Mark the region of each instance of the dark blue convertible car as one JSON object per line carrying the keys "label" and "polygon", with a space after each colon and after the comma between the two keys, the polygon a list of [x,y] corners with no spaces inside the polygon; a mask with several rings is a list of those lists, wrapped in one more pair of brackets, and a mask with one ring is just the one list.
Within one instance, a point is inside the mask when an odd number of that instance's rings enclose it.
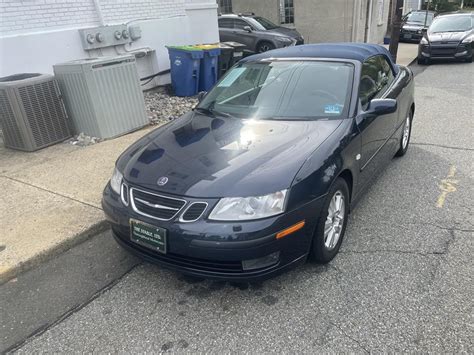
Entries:
{"label": "dark blue convertible car", "polygon": [[115,171],[103,194],[103,208],[111,223],[113,234],[119,244],[142,258],[188,274],[222,280],[247,281],[265,278],[311,258],[317,262],[326,263],[335,257],[342,243],[350,210],[377,173],[394,155],[401,156],[407,152],[415,109],[413,75],[409,68],[393,64],[388,51],[377,45],[344,43],[300,46],[271,51],[243,59],[222,78],[209,93],[200,96],[200,102],[194,110],[146,135],[128,148],[117,160]]}

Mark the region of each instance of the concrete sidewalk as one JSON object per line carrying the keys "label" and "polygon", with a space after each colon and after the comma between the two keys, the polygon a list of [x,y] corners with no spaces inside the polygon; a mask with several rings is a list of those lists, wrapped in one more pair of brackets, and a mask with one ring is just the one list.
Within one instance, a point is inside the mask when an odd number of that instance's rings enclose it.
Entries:
{"label": "concrete sidewalk", "polygon": [[81,147],[63,143],[32,153],[23,152],[7,149],[0,145],[0,187],[2,194],[0,202],[0,284],[49,257],[66,249],[107,228],[100,203],[102,191],[112,173],[115,161],[121,152],[137,139],[157,126],[151,126],[136,132],[91,146]]}
{"label": "concrete sidewalk", "polygon": [[[413,61],[415,61],[418,55],[418,44],[416,43],[410,43],[400,42],[399,45],[397,56],[397,64],[403,65],[406,66],[410,65]],[[388,50],[389,46],[390,45],[384,45]]]}

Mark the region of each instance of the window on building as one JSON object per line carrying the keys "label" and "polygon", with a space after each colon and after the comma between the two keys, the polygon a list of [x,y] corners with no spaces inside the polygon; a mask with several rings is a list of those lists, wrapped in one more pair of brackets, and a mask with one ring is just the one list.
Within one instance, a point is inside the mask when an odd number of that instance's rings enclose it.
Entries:
{"label": "window on building", "polygon": [[221,13],[225,13],[224,14],[228,13],[232,13],[232,0],[220,0],[219,5],[220,5],[220,9]]}
{"label": "window on building", "polygon": [[293,24],[294,22],[294,4],[293,0],[280,0],[280,13],[281,23],[284,24]]}
{"label": "window on building", "polygon": [[385,5],[385,1],[383,0],[378,0],[378,25],[383,25],[384,23],[384,17]]}

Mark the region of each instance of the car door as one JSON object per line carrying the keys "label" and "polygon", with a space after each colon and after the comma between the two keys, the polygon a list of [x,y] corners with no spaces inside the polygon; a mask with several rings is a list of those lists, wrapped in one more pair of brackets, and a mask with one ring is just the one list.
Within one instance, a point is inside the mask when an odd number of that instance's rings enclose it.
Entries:
{"label": "car door", "polygon": [[[233,41],[244,44],[246,47],[245,49],[249,51],[255,52],[256,48],[257,36],[252,26],[246,21],[237,17],[234,21],[234,39]],[[246,27],[250,27],[252,30],[252,32],[247,32],[249,31],[243,29]]]}
{"label": "car door", "polygon": [[398,111],[388,114],[378,115],[369,113],[370,109],[370,101],[379,98],[395,98],[391,91],[391,88],[395,77],[391,66],[384,56],[375,56],[368,59],[363,63],[359,88],[359,98],[361,110],[357,118],[357,123],[361,136],[360,171],[361,183],[368,181],[371,176],[388,160],[389,156],[393,151],[393,142],[390,138],[394,132],[397,123]]}
{"label": "car door", "polygon": [[229,18],[219,18],[218,20],[219,32],[220,40],[221,42],[234,41],[234,36],[233,19]]}

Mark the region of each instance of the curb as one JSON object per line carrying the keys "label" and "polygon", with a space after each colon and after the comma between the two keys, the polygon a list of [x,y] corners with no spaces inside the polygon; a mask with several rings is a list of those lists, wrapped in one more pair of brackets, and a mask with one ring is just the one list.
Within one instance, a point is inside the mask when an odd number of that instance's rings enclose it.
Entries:
{"label": "curb", "polygon": [[53,247],[43,251],[35,256],[8,269],[0,273],[0,285],[4,284],[19,275],[31,269],[61,253],[109,229],[111,227],[106,219],[94,224],[84,231],[79,233],[68,239],[58,244]]}

